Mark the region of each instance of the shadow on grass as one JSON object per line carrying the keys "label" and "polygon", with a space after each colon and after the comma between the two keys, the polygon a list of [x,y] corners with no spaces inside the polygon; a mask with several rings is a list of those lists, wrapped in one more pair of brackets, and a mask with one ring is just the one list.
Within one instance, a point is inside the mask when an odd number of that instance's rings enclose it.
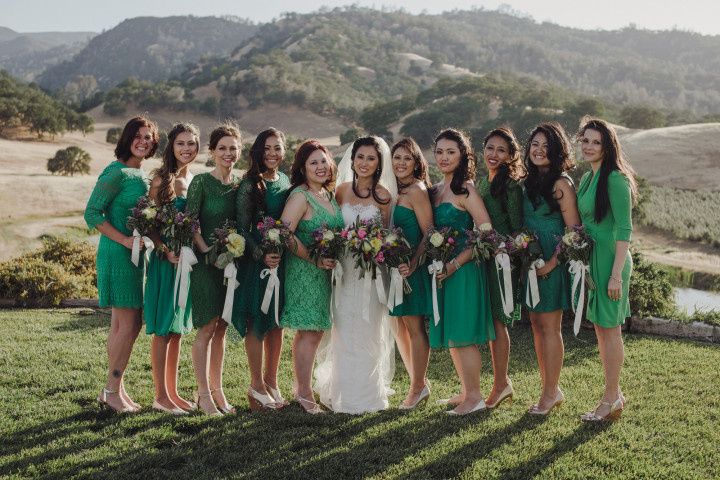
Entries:
{"label": "shadow on grass", "polygon": [[53,330],[57,332],[63,332],[86,331],[103,329],[107,329],[110,323],[109,316],[92,313],[94,314],[72,314],[68,320],[54,327]]}

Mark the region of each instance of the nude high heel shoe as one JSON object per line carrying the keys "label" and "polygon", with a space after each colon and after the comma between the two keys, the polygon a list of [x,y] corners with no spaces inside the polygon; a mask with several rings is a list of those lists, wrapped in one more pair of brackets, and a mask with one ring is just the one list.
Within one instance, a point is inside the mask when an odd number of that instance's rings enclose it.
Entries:
{"label": "nude high heel shoe", "polygon": [[487,408],[491,409],[495,408],[500,405],[503,401],[507,399],[511,402],[514,394],[512,383],[510,382],[501,393],[498,398],[496,402],[492,404],[486,402]]}
{"label": "nude high heel shoe", "polygon": [[[581,420],[585,422],[609,422],[618,420],[621,416],[624,406],[624,398],[621,394],[613,403],[601,401],[593,411],[588,412],[581,416]],[[609,406],[610,408],[608,413],[603,416],[598,415],[597,410],[602,406]]]}

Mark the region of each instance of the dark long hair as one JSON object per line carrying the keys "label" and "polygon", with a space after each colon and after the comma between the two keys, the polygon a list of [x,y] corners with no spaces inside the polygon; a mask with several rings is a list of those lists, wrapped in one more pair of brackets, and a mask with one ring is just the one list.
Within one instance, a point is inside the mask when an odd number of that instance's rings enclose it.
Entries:
{"label": "dark long hair", "polygon": [[115,157],[123,162],[129,160],[132,155],[131,150],[131,146],[135,136],[142,127],[149,127],[152,137],[152,146],[144,158],[151,158],[155,153],[159,143],[159,133],[157,124],[144,116],[137,116],[130,119],[124,127],[114,151]]}
{"label": "dark long hair", "polygon": [[229,136],[236,139],[240,145],[242,142],[241,133],[237,125],[227,122],[217,126],[211,133],[208,146],[210,151],[214,151],[216,149],[217,145],[222,138]]}
{"label": "dark long hair", "polygon": [[284,147],[285,141],[285,135],[280,131],[274,128],[268,128],[258,134],[248,153],[249,161],[249,167],[244,177],[251,181],[252,185],[251,195],[251,199],[258,212],[264,212],[266,208],[266,204],[265,195],[267,187],[262,175],[267,169],[264,161],[265,151],[265,144],[268,138],[275,136]]}
{"label": "dark long hair", "polygon": [[600,133],[602,146],[602,161],[600,166],[595,201],[595,220],[598,224],[605,217],[609,210],[610,204],[608,189],[608,179],[611,172],[616,170],[623,174],[628,180],[634,204],[637,198],[637,187],[634,170],[627,161],[624,156],[615,130],[605,120],[589,117],[583,117],[577,136],[579,141],[588,129],[594,130]]}
{"label": "dark long hair", "polygon": [[175,179],[178,168],[178,163],[174,153],[174,142],[179,134],[187,132],[193,135],[196,143],[196,147],[199,151],[199,131],[195,125],[188,123],[179,123],[174,125],[168,133],[168,141],[163,152],[162,161],[162,165],[153,172],[153,176],[159,176],[161,180],[158,191],[158,203],[162,205],[170,202],[174,200],[176,196],[175,187]]}
{"label": "dark long hair", "polygon": [[[428,172],[429,168],[428,163],[423,154],[422,151],[417,143],[413,138],[405,137],[393,145],[391,149],[391,157],[393,156],[397,149],[402,148],[408,151],[415,163],[413,171],[413,177],[418,180],[420,180],[424,183],[426,187],[430,188],[431,184]],[[398,180],[398,192],[401,193],[410,185],[401,184]]]}
{"label": "dark long hair", "polygon": [[512,130],[508,127],[500,127],[494,129],[487,134],[483,141],[483,149],[492,137],[501,137],[508,145],[509,160],[498,167],[496,174],[491,183],[490,190],[492,197],[497,198],[504,196],[507,190],[509,179],[518,180],[526,176],[526,172],[521,157],[520,148],[519,144]]}
{"label": "dark long hair", "polygon": [[336,172],[336,168],[328,149],[316,139],[309,139],[302,143],[297,149],[291,169],[291,187],[289,193],[295,188],[307,182],[305,169],[305,165],[311,154],[317,150],[321,150],[327,158],[330,170],[330,178],[322,185],[326,190],[332,194],[335,188]]}
{"label": "dark long hair", "polygon": [[463,132],[453,128],[449,128],[440,132],[434,141],[433,148],[436,148],[438,142],[442,139],[453,141],[457,144],[461,154],[460,164],[453,174],[450,186],[453,194],[469,196],[469,192],[464,183],[469,180],[474,180],[476,173],[476,158],[469,137]]}
{"label": "dark long hair", "polygon": [[[359,198],[367,198],[371,196],[374,200],[380,204],[386,204],[390,202],[389,198],[385,200],[380,199],[377,193],[377,186],[381,177],[383,169],[383,158],[379,143],[377,138],[372,136],[367,136],[356,139],[353,144],[351,154],[351,159],[353,167],[352,189],[355,195]],[[364,146],[372,146],[376,150],[378,157],[378,165],[373,175],[370,192],[367,196],[363,196],[358,192],[356,183],[357,177],[354,167],[355,156],[358,150]]]}
{"label": "dark long hair", "polygon": [[[524,153],[524,164],[528,173],[525,182],[525,187],[529,198],[535,209],[539,206],[541,196],[553,212],[559,210],[558,201],[563,193],[559,192],[560,197],[556,198],[554,190],[555,183],[564,173],[575,167],[574,153],[566,133],[562,126],[556,122],[540,123],[530,134]],[[533,164],[530,158],[530,151],[532,140],[539,133],[543,133],[547,140],[547,149],[546,156],[550,163],[548,171],[541,174],[537,166]]]}

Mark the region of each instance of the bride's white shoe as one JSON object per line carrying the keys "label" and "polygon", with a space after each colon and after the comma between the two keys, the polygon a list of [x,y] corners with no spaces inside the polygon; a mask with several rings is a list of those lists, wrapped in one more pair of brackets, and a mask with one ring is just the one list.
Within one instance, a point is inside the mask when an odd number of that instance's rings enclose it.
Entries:
{"label": "bride's white shoe", "polygon": [[482,411],[487,409],[484,399],[480,399],[480,401],[470,410],[466,412],[459,412],[455,409],[447,411],[445,413],[452,416],[461,416],[470,414],[475,412]]}

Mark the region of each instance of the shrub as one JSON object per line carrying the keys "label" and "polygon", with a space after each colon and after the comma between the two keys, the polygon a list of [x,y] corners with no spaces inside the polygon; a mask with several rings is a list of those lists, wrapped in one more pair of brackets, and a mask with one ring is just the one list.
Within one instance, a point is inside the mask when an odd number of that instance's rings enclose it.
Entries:
{"label": "shrub", "polygon": [[363,131],[357,128],[351,128],[340,134],[340,140],[341,146],[352,142],[356,139],[364,135]]}
{"label": "shrub", "polygon": [[47,169],[51,174],[59,173],[62,175],[69,175],[73,176],[75,173],[90,174],[90,166],[91,158],[88,152],[76,146],[71,146],[57,151],[54,157],[47,160]]}
{"label": "shrub", "polygon": [[632,251],[633,269],[630,285],[630,305],[632,314],[641,316],[650,315],[662,317],[671,317],[675,309],[673,290],[668,272],[658,265],[648,261],[637,251]]}
{"label": "shrub", "polygon": [[113,127],[108,129],[106,136],[106,142],[112,144],[117,144],[120,138],[123,129],[120,127]]}

